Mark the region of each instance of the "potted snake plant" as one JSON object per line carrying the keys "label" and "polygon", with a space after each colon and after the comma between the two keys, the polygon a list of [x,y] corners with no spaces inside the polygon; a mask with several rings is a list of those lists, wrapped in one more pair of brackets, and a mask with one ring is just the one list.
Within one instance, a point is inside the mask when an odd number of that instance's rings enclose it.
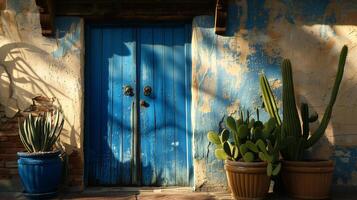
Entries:
{"label": "potted snake plant", "polygon": [[250,119],[249,112],[243,117],[243,112],[240,112],[240,118],[236,120],[231,116],[226,117],[225,122],[225,127],[219,134],[213,131],[209,131],[207,134],[208,140],[215,145],[215,155],[217,159],[224,160],[224,166],[228,182],[232,195],[236,199],[263,199],[268,192],[270,184],[271,176],[279,173],[281,166],[279,162],[279,140],[275,137],[280,131],[280,127],[276,125],[276,120],[271,118],[263,124],[259,119],[259,113],[257,109],[257,121],[253,118]]}
{"label": "potted snake plant", "polygon": [[283,158],[282,173],[282,179],[288,194],[292,197],[302,199],[325,199],[329,198],[333,172],[334,168],[334,163],[330,160],[307,160],[305,156],[305,151],[313,146],[324,134],[329,122],[343,75],[348,49],[345,45],[341,51],[339,60],[337,73],[329,102],[319,126],[313,133],[309,128],[309,123],[315,122],[318,118],[317,113],[310,114],[308,103],[302,103],[300,107],[301,122],[300,120],[295,101],[295,96],[292,73],[292,69],[290,61],[286,59],[283,62],[281,67],[282,71],[283,93],[283,122],[281,121],[275,100],[270,87],[266,78],[263,74],[260,77],[260,85],[265,107],[270,116],[274,118],[281,127],[280,137],[288,139],[290,144],[281,150],[281,154]]}
{"label": "potted snake plant", "polygon": [[30,114],[23,120],[19,122],[19,135],[22,143],[27,151],[28,152],[18,152],[18,169],[21,181],[24,188],[24,195],[33,198],[40,198],[52,196],[56,194],[61,180],[62,168],[62,163],[59,150],[54,150],[54,144],[58,139],[64,124],[64,119],[62,113],[56,109],[56,111],[39,113],[38,115]]}

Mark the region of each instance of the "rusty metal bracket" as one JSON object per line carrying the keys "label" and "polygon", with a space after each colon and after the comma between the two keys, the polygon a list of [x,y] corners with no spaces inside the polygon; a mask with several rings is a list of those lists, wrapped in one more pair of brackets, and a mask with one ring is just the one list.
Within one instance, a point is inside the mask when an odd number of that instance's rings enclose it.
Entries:
{"label": "rusty metal bracket", "polygon": [[215,12],[215,33],[219,35],[224,35],[226,31],[227,27],[227,5],[228,7],[226,0],[217,0]]}
{"label": "rusty metal bracket", "polygon": [[36,3],[39,8],[40,16],[40,22],[42,30],[42,35],[47,36],[53,36],[54,34],[54,1],[52,0],[36,0]]}

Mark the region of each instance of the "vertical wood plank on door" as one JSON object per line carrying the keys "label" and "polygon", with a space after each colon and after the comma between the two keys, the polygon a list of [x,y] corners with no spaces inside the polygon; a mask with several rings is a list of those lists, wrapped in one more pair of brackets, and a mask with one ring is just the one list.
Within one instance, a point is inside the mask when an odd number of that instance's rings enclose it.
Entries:
{"label": "vertical wood plank on door", "polygon": [[[91,40],[93,49],[93,55],[97,55],[96,57],[92,56],[92,69],[94,80],[96,80],[93,85],[92,91],[93,104],[91,105],[93,110],[93,114],[97,114],[98,117],[101,117],[102,114],[100,106],[102,101],[100,93],[101,89],[102,81],[101,71],[102,67],[102,53],[101,49],[103,48],[102,38],[103,36],[102,29],[94,28],[92,32],[92,36]],[[100,170],[102,162],[102,153],[101,144],[102,142],[101,137],[102,139],[101,123],[97,122],[96,124],[92,114],[89,119],[93,119],[87,123],[94,123],[91,132],[91,138],[98,138],[97,142],[94,142],[92,147],[94,152],[93,159],[94,163],[93,170],[93,184],[98,184],[100,179],[101,179],[101,175]]]}
{"label": "vertical wood plank on door", "polygon": [[174,185],[175,183],[176,155],[174,146],[175,144],[175,114],[174,107],[175,109],[174,94],[174,58],[172,44],[173,46],[173,32],[172,28],[166,28],[164,35],[164,42],[165,44],[164,49],[164,53],[165,73],[163,77],[164,81],[164,87],[165,109],[165,149],[163,153],[166,162],[164,166],[165,172],[165,177],[167,181],[166,185]]}
{"label": "vertical wood plank on door", "polygon": [[[123,112],[120,114],[122,118],[122,139],[121,137],[122,151],[121,160],[123,165],[120,172],[122,174],[122,178],[121,183],[125,185],[131,185],[131,160],[132,156],[131,153],[132,143],[131,145],[132,137],[132,132],[133,126],[131,116],[133,111],[132,108],[132,104],[135,100],[136,93],[134,90],[134,96],[123,96],[122,107]],[[128,28],[123,28],[119,30],[122,32],[122,44],[120,47],[121,67],[122,82],[122,86],[130,85],[135,91],[136,85],[136,39],[135,30]],[[118,88],[118,93],[122,93],[122,88]]]}
{"label": "vertical wood plank on door", "polygon": [[175,129],[175,145],[174,145],[176,157],[176,167],[175,165],[176,176],[175,185],[183,185],[186,181],[187,176],[186,165],[187,160],[186,153],[186,134],[185,136],[186,128],[186,123],[182,122],[186,118],[185,99],[186,101],[185,84],[185,61],[184,40],[185,32],[183,27],[174,28],[173,35],[173,40],[174,42],[172,47],[174,52],[173,56],[174,64],[174,79],[174,87],[173,89],[174,93],[174,97]]}
{"label": "vertical wood plank on door", "polygon": [[113,29],[111,39],[114,47],[111,52],[112,56],[112,64],[110,67],[110,78],[112,82],[112,94],[111,98],[112,106],[112,139],[111,137],[112,145],[111,147],[113,156],[112,155],[111,172],[111,184],[120,183],[122,179],[123,169],[121,165],[123,161],[122,157],[123,135],[123,126],[122,122],[123,110],[122,104],[123,102],[122,87],[123,73],[122,69],[123,67],[122,62],[123,58],[121,52],[121,48],[123,45],[123,35],[121,29]]}
{"label": "vertical wood plank on door", "polygon": [[102,157],[103,155],[101,173],[103,178],[101,184],[107,185],[110,184],[111,160],[112,156],[111,145],[111,132],[112,134],[111,126],[112,122],[111,118],[112,112],[112,103],[111,99],[112,95],[112,82],[110,73],[112,68],[112,64],[111,53],[112,49],[111,30],[106,28],[103,31],[103,46],[106,47],[102,49],[103,53],[102,63],[103,63],[101,70],[102,74],[102,86],[101,91],[102,101],[101,105],[103,114],[100,119],[102,126],[101,132],[103,133],[102,142]]}
{"label": "vertical wood plank on door", "polygon": [[147,103],[146,107],[140,105],[140,124],[141,144],[142,178],[142,185],[152,185],[156,182],[155,167],[155,135],[154,124],[155,126],[154,117],[154,104],[152,98],[149,96],[144,96],[143,92],[144,86],[153,86],[154,73],[153,58],[153,35],[152,28],[148,27],[145,27],[140,29],[140,70],[140,84],[139,91],[140,100]]}
{"label": "vertical wood plank on door", "polygon": [[165,182],[166,177],[164,176],[165,172],[165,168],[163,168],[166,158],[160,154],[165,151],[165,141],[164,143],[165,137],[165,106],[163,89],[164,85],[163,79],[165,71],[164,70],[164,61],[163,36],[163,28],[155,27],[153,30],[153,40],[154,62],[154,77],[153,94],[152,98],[154,99],[155,135],[156,135],[155,144],[156,158],[155,156],[156,176],[157,177],[156,184],[159,185],[165,185],[166,181]]}

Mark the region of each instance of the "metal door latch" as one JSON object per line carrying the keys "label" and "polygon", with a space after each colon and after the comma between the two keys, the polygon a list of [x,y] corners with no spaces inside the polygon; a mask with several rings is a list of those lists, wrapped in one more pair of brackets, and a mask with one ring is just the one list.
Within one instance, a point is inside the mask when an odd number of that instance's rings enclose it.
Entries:
{"label": "metal door latch", "polygon": [[127,86],[123,86],[123,92],[125,96],[134,96],[134,92],[132,87],[129,85],[125,85]]}

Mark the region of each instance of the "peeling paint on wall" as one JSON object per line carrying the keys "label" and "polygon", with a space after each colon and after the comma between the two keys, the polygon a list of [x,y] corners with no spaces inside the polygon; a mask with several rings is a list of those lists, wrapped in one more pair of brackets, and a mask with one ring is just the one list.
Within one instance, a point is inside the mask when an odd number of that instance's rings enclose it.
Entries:
{"label": "peeling paint on wall", "polygon": [[348,147],[344,147],[338,146],[335,150],[333,155],[332,158],[335,162],[334,180],[334,184],[335,183],[339,185],[350,185],[357,186],[357,146]]}
{"label": "peeling paint on wall", "polygon": [[70,52],[76,54],[77,57],[80,57],[81,43],[81,32],[82,26],[81,28],[80,18],[74,17],[68,17],[64,18],[57,18],[55,21],[55,27],[57,28],[56,37],[57,49],[52,52],[51,53],[54,58],[61,58],[65,56],[67,55],[65,54]]}
{"label": "peeling paint on wall", "polygon": [[[192,98],[192,114],[194,137],[194,159],[200,163],[200,169],[205,168],[204,172],[195,167],[196,181],[202,188],[202,178],[207,187],[217,184],[222,185],[226,183],[222,162],[215,159],[212,152],[215,148],[207,142],[206,133],[210,130],[219,130],[223,117],[236,112],[239,107],[252,110],[261,105],[259,86],[259,73],[265,72],[277,98],[277,102],[281,107],[281,89],[280,64],[283,58],[290,58],[292,62],[297,102],[308,102],[321,117],[329,98],[330,92],[335,76],[339,52],[345,43],[349,46],[349,54],[346,66],[345,76],[342,84],[331,122],[326,131],[326,135],[316,147],[310,151],[309,156],[316,158],[329,158],[334,155],[335,149],[353,145],[357,142],[357,126],[354,120],[357,116],[357,75],[357,58],[351,55],[357,54],[357,1],[320,0],[316,1],[304,0],[300,1],[280,0],[267,1],[261,0],[238,0],[229,5],[227,35],[223,36],[214,35],[213,24],[213,17],[209,16],[196,17],[193,22],[192,56],[193,62],[192,77],[193,81]],[[352,161],[344,165],[352,168],[357,167]],[[352,184],[355,179],[342,180],[346,184]],[[355,172],[350,170],[349,176],[356,177]],[[335,177],[339,176],[340,170],[336,170]],[[262,118],[266,119],[267,115],[263,113]],[[318,124],[313,124],[312,129],[316,128]],[[340,182],[335,178],[335,183]],[[336,168],[341,164],[337,163]]]}

